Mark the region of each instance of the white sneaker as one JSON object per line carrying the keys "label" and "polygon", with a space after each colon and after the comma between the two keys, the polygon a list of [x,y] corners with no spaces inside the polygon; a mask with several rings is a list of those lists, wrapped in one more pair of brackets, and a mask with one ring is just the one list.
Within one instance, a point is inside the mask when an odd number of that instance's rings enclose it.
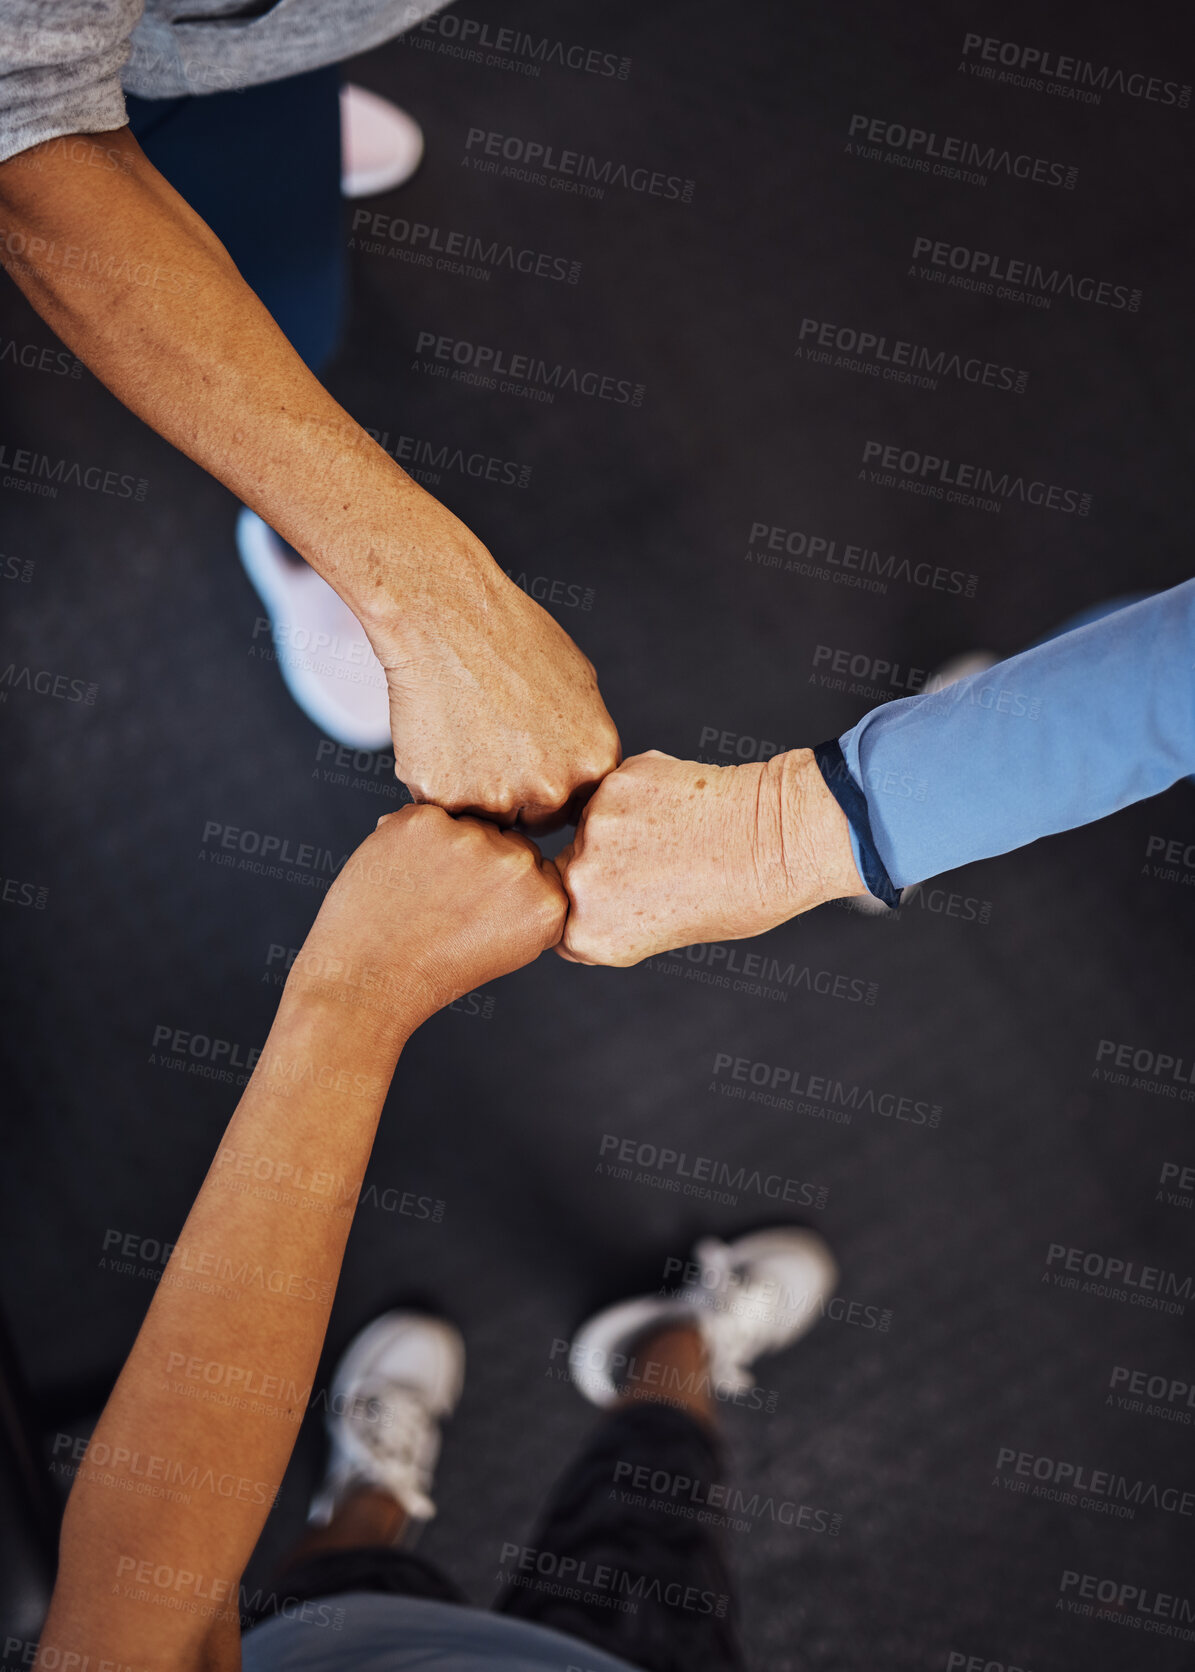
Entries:
{"label": "white sneaker", "polygon": [[424,137],[419,124],[409,114],[387,100],[355,84],[343,83],[340,92],[341,157],[341,192],[345,198],[359,198],[388,191],[406,182],[417,170],[424,152]]}
{"label": "white sneaker", "polygon": [[274,650],[285,683],[301,709],[328,736],[355,749],[378,751],[390,747],[389,701],[386,677],[358,620],[329,585],[255,513],[243,506],[237,519],[236,540],[242,563],[270,618]]}
{"label": "white sneaker", "polygon": [[355,1337],[340,1360],[331,1384],[326,1424],[332,1446],[325,1476],[310,1505],[309,1521],[326,1526],[345,1496],[357,1486],[372,1486],[395,1498],[413,1522],[427,1522],[437,1513],[430,1492],[440,1449],[440,1422],[452,1413],[463,1389],[466,1347],[458,1330],[449,1323],[419,1314],[397,1311],[382,1315]]}
{"label": "white sneaker", "polygon": [[617,1402],[623,1380],[632,1371],[636,1341],[670,1323],[694,1323],[700,1328],[709,1355],[711,1383],[732,1392],[753,1387],[752,1366],[757,1358],[790,1347],[818,1321],[837,1284],[838,1270],[825,1240],[812,1229],[781,1227],[744,1236],[729,1244],[712,1237],[699,1240],[680,1274],[682,1281],[676,1290],[619,1303],[593,1316],[574,1337],[568,1358],[575,1387],[591,1402],[605,1408]]}

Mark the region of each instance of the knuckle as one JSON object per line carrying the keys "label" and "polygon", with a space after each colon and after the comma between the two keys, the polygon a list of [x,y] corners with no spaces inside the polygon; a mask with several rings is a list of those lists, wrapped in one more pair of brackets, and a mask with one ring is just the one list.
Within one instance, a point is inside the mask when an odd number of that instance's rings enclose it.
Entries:
{"label": "knuckle", "polygon": [[611,807],[617,803],[619,794],[618,788],[612,777],[604,780],[587,803],[584,812],[583,822],[587,828],[595,824],[600,825],[607,821]]}
{"label": "knuckle", "polygon": [[476,848],[484,851],[490,844],[489,832],[490,828],[483,821],[471,816],[458,816],[452,820],[451,829],[448,833],[452,839],[466,848]]}
{"label": "knuckle", "polygon": [[517,798],[513,796],[508,786],[493,785],[485,788],[473,798],[473,804],[484,808],[490,816],[507,816],[517,804]]}
{"label": "knuckle", "polygon": [[560,930],[567,909],[565,900],[554,893],[545,893],[539,902],[537,909],[544,930],[551,935],[553,940],[559,938]]}
{"label": "knuckle", "polygon": [[413,808],[420,813],[425,812],[430,815],[438,813],[451,817],[461,813],[468,803],[459,791],[450,790],[446,787],[438,791],[426,791],[409,786],[411,790]]}
{"label": "knuckle", "polygon": [[571,786],[563,786],[559,779],[554,777],[544,777],[523,797],[526,803],[539,807],[554,810],[562,806],[571,794]]}
{"label": "knuckle", "polygon": [[567,930],[560,944],[572,960],[581,964],[590,964],[595,961],[584,938],[572,931]]}
{"label": "knuckle", "polygon": [[606,777],[616,769],[618,762],[618,750],[616,744],[612,744],[608,749],[600,753],[595,751],[588,754],[579,762],[576,772],[576,784],[580,785],[597,783],[599,787]]}
{"label": "knuckle", "polygon": [[561,869],[561,878],[575,907],[587,892],[592,870],[592,864],[583,852],[572,856]]}
{"label": "knuckle", "polygon": [[624,816],[623,810],[617,797],[612,796],[591,812],[586,824],[586,840],[595,844],[611,834]]}

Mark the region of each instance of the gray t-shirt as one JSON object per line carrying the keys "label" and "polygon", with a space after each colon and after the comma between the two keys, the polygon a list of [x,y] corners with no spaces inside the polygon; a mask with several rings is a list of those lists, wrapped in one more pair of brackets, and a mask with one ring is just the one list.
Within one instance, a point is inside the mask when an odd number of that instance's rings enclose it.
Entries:
{"label": "gray t-shirt", "polygon": [[243,1672],[578,1672],[635,1672],[629,1665],[566,1635],[502,1615],[464,1606],[391,1595],[352,1593],[307,1603],[250,1631],[242,1640]]}
{"label": "gray t-shirt", "polygon": [[444,6],[449,0],[255,0],[4,0],[0,52],[0,162],[40,142],[66,135],[114,130],[126,124],[124,92],[150,98],[209,93],[277,80],[345,59],[406,31]]}

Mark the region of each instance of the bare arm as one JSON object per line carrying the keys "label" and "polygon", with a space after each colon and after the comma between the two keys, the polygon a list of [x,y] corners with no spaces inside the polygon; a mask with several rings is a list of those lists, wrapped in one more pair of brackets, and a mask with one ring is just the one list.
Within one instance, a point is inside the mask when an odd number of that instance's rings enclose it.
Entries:
{"label": "bare arm", "polygon": [[397,765],[415,795],[452,808],[542,823],[616,764],[618,743],[589,664],[555,622],[511,583],[471,531],[405,473],[346,413],[304,365],[209,228],[154,168],[127,128],[96,137],[120,166],[99,169],[49,141],[0,165],[0,258],[43,319],[122,402],[249,504],[325,577],[360,619],[389,677]]}
{"label": "bare arm", "polygon": [[[127,128],[95,138],[121,165],[111,170],[92,167],[50,142],[0,166],[0,209],[4,210],[5,265],[36,311],[123,403],[232,490],[302,552],[363,620],[383,616],[395,592],[411,593],[422,543],[434,527],[441,542],[455,521],[365,434],[308,370],[208,227],[149,162]],[[476,543],[460,523],[455,525],[462,558]]]}
{"label": "bare arm", "polygon": [[[420,1021],[473,986],[532,960],[560,935],[565,902],[554,872],[523,839],[428,808],[408,808],[384,820],[338,878],[292,971],[265,1050],[183,1229],[132,1351],[95,1431],[69,1500],[62,1533],[59,1577],[40,1647],[49,1665],[127,1665],[145,1672],[223,1672],[240,1667],[238,1584],[282,1479],[312,1387],[355,1203],[383,1103],[402,1045]],[[193,1396],[205,1386],[202,1366],[248,1369],[274,1399],[218,1403]],[[349,1189],[330,1198],[310,1182],[320,1175],[346,1181]]]}

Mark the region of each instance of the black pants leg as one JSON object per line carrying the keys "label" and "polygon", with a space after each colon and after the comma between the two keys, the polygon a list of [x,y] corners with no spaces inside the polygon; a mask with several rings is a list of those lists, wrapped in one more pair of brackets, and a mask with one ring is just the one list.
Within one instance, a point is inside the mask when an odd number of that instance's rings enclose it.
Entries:
{"label": "black pants leg", "polygon": [[567,1633],[649,1672],[740,1672],[743,1664],[737,1640],[735,1599],[714,1513],[702,1508],[709,1498],[709,1487],[726,1481],[719,1448],[709,1429],[685,1413],[661,1404],[645,1404],[623,1408],[601,1424],[582,1453],[558,1483],[531,1545],[504,1547],[503,1576],[508,1582],[495,1607],[502,1611]]}
{"label": "black pants leg", "polygon": [[[649,1672],[742,1672],[732,1584],[716,1525],[720,1515],[704,1507],[727,1477],[713,1433],[688,1414],[658,1403],[623,1409],[603,1421],[556,1486],[531,1544],[503,1548],[503,1576],[508,1582],[494,1607],[502,1612],[552,1628]],[[376,1592],[467,1604],[462,1592],[429,1561],[407,1550],[380,1547],[322,1553],[286,1568],[254,1608],[246,1628],[301,1604],[349,1592]]]}

